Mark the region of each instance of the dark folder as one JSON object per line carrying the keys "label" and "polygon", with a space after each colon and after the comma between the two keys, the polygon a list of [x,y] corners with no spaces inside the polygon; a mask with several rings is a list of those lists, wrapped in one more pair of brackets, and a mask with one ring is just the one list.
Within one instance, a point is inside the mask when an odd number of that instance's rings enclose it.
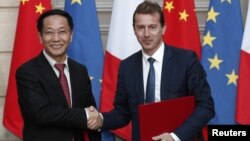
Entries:
{"label": "dark folder", "polygon": [[146,104],[143,105],[139,105],[139,115],[140,133],[141,141],[152,141],[152,137],[158,135],[159,135],[165,132],[169,132],[169,133],[173,131],[183,123],[191,114],[194,110],[195,106],[195,100],[194,96],[186,96],[188,97],[177,98],[163,101],[159,102]]}

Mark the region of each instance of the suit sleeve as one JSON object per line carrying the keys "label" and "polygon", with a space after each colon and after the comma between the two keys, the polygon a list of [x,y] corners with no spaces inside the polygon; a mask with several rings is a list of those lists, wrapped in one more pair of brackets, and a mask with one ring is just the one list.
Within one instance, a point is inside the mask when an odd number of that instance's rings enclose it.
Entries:
{"label": "suit sleeve", "polygon": [[110,130],[120,128],[128,124],[131,119],[130,112],[127,95],[127,91],[125,85],[125,80],[126,82],[124,75],[125,77],[124,73],[125,67],[126,67],[123,62],[121,62],[118,73],[118,79],[116,93],[114,103],[114,107],[112,111],[105,113],[103,113],[104,121],[102,129],[105,130]]}
{"label": "suit sleeve", "polygon": [[86,124],[87,122],[85,110],[82,108],[69,108],[61,103],[57,102],[51,103],[51,101],[48,97],[49,93],[56,93],[56,90],[51,90],[51,92],[47,92],[47,90],[42,86],[44,86],[41,82],[36,73],[36,70],[33,70],[29,67],[23,67],[18,69],[16,73],[17,86],[18,92],[18,97],[19,103],[23,117],[27,120],[30,120],[40,126],[56,127],[73,128],[78,128],[85,129],[87,125]]}
{"label": "suit sleeve", "polygon": [[195,53],[193,53],[188,57],[187,70],[186,69],[187,84],[188,90],[190,94],[195,96],[196,103],[196,107],[194,111],[190,117],[183,123],[183,125],[178,128],[174,132],[182,141],[189,140],[190,140],[196,136],[207,123],[214,115],[215,114],[214,109],[214,103],[212,98],[211,93],[210,87],[206,79],[206,74],[199,61]]}

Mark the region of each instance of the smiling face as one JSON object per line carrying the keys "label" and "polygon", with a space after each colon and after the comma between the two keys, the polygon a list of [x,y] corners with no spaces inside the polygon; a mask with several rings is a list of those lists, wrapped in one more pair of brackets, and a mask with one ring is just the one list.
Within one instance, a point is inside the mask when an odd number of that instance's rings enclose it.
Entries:
{"label": "smiling face", "polygon": [[159,48],[162,41],[162,35],[164,34],[165,30],[165,25],[162,26],[160,22],[160,17],[159,13],[155,12],[156,13],[146,14],[135,14],[135,18],[134,29],[135,34],[137,38],[137,39],[141,45],[144,52],[150,56]]}
{"label": "smiling face", "polygon": [[68,47],[72,39],[72,31],[69,26],[67,19],[65,17],[58,15],[52,15],[47,17],[46,17],[43,22],[43,27],[42,32],[38,35],[40,35],[40,39],[43,45],[45,52],[52,58],[58,62],[62,62],[65,60]]}

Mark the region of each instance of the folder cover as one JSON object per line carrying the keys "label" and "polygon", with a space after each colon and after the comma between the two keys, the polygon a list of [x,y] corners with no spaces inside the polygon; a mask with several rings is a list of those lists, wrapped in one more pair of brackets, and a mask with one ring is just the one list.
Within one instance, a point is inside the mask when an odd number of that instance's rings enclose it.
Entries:
{"label": "folder cover", "polygon": [[172,99],[154,103],[145,104],[138,107],[139,113],[140,135],[141,141],[152,141],[152,137],[158,135],[159,135],[165,132],[169,132],[169,133],[173,131],[183,123],[191,114],[194,110],[195,106],[195,100],[194,96],[186,96],[188,97],[184,97]]}

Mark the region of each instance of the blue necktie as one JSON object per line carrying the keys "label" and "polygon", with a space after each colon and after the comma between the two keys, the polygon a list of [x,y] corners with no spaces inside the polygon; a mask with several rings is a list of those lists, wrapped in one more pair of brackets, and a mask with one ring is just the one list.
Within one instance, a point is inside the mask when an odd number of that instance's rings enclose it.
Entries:
{"label": "blue necktie", "polygon": [[150,66],[148,76],[147,82],[146,93],[146,101],[144,102],[148,103],[155,102],[155,73],[153,64],[155,60],[156,59],[154,59],[150,57],[149,59],[148,57],[148,60],[150,64]]}

